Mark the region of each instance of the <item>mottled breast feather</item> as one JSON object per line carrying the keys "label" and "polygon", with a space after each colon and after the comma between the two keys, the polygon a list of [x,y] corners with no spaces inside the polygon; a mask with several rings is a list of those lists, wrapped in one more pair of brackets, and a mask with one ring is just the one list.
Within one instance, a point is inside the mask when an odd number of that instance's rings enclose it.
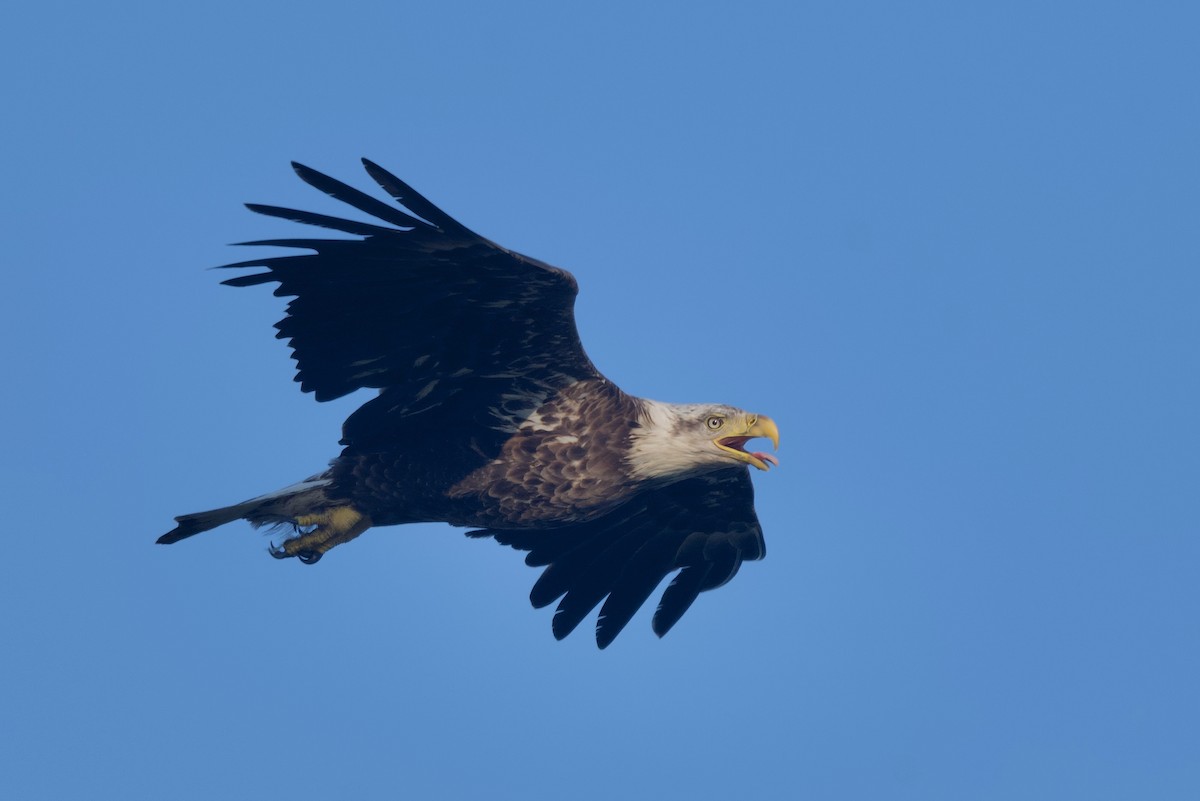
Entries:
{"label": "mottled breast feather", "polygon": [[463,479],[446,494],[462,504],[460,525],[540,526],[586,521],[620,505],[638,490],[637,482],[631,482],[624,461],[632,428],[638,425],[639,400],[627,395],[605,379],[578,382],[566,388],[529,416],[504,444],[498,456]]}

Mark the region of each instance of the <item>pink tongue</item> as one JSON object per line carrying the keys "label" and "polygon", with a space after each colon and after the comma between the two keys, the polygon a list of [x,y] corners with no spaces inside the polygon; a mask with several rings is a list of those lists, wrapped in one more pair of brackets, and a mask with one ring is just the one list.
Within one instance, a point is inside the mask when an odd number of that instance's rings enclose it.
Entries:
{"label": "pink tongue", "polygon": [[755,452],[750,454],[761,461],[769,463],[777,467],[779,466],[779,460],[774,456],[770,454],[762,452]]}

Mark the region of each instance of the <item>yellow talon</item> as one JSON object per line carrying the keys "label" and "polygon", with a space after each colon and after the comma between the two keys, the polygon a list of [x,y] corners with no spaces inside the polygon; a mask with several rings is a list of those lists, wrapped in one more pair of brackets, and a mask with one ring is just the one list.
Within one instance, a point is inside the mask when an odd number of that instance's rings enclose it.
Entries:
{"label": "yellow talon", "polygon": [[358,536],[371,526],[371,520],[352,506],[341,506],[294,518],[295,524],[302,528],[314,527],[312,530],[285,541],[280,548],[272,548],[272,554],[282,558],[296,556],[306,563],[313,563],[329,550]]}

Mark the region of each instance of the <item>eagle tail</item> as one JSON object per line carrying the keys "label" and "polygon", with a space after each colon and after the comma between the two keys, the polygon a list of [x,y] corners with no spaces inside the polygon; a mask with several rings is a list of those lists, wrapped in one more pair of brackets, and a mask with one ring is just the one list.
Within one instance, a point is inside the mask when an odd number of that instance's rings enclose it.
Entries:
{"label": "eagle tail", "polygon": [[240,519],[245,519],[256,525],[296,522],[296,518],[330,505],[325,490],[331,481],[327,474],[321,474],[277,491],[230,506],[175,517],[178,526],[157,539],[157,544],[171,544],[194,535]]}

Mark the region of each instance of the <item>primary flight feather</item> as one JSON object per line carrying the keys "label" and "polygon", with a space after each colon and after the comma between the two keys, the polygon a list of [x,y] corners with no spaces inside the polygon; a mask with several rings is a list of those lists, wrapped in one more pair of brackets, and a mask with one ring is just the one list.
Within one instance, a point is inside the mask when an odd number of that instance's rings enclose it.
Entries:
{"label": "primary flight feather", "polygon": [[578,287],[572,274],[499,246],[465,228],[394,176],[364,158],[367,173],[400,205],[400,209],[309,168],[292,164],[302,180],[380,221],[367,223],[274,206],[247,204],[255,212],[355,235],[356,239],[294,238],[242,243],[297,248],[310,253],[246,260],[226,267],[264,269],[222,282],[237,287],[274,283],[276,296],[291,297],[276,334],[291,345],[301,388],[323,402],[366,387],[380,390],[344,422],[341,453],[326,470],[295,485],[232,506],[178,517],[177,527],[157,540],[170,544],[237,519],[290,526],[293,534],[271,550],[272,555],[314,564],[326,552],[376,526],[437,521],[474,528],[470,533],[528,551],[527,564],[546,567],[530,594],[535,608],[559,602],[552,624],[555,637],[565,637],[600,603],[596,642],[606,648],[667,574],[679,571],[664,593],[651,623],[659,637],[669,631],[700,593],[731,580],[743,560],[759,560],[766,554],[748,470],[778,463],[772,455],[744,449],[748,439],[765,437],[778,447],[778,429],[771,419],[725,405],[664,403],[627,395],[597,371],[581,346],[572,312]]}

